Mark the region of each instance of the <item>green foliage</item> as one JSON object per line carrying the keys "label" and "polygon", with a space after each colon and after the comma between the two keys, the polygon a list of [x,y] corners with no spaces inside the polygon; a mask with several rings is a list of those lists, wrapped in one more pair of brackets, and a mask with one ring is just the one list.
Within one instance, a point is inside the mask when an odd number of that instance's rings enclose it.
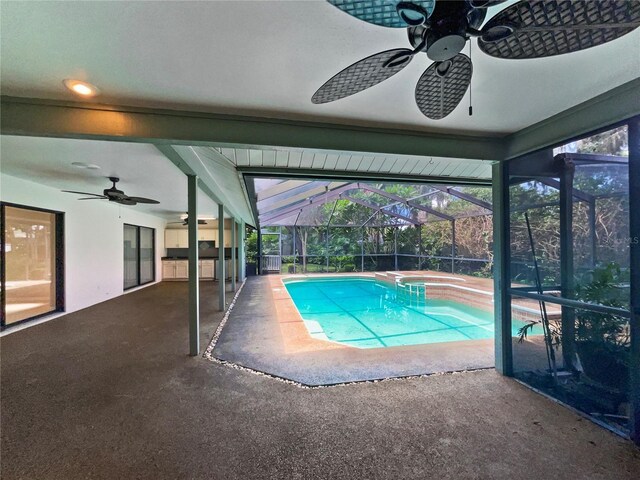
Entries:
{"label": "green foliage", "polygon": [[[576,290],[576,298],[581,301],[625,309],[629,309],[629,300],[625,286],[629,280],[629,272],[622,270],[618,264],[612,262],[606,265],[598,267],[584,275],[577,285]],[[576,313],[576,340],[600,343],[610,350],[626,350],[630,344],[628,319],[611,314],[593,312],[584,310]]]}
{"label": "green foliage", "polygon": [[258,250],[257,245],[257,239],[258,235],[256,230],[252,230],[246,237],[245,241],[246,255],[246,259],[247,263],[251,263],[255,264],[257,261]]}
{"label": "green foliage", "polygon": [[355,271],[355,259],[351,256],[334,256],[329,258],[329,264],[334,267],[335,271],[338,272]]}
{"label": "green foliage", "polygon": [[280,238],[279,234],[268,234],[262,233],[262,255],[280,255],[280,249],[279,242]]}
{"label": "green foliage", "polygon": [[628,154],[628,143],[627,128],[626,125],[585,138],[576,142],[576,147],[577,153],[593,153],[622,156]]}
{"label": "green foliage", "polygon": [[362,229],[350,227],[331,227],[329,230],[329,255],[358,255],[361,253],[362,233]]}
{"label": "green foliage", "polygon": [[[600,352],[607,352],[624,364],[628,363],[628,357],[630,345],[630,336],[629,323],[627,319],[610,313],[602,313],[579,309],[575,311],[576,331],[575,339],[578,343],[589,344],[591,349]],[[576,280],[575,299],[580,301],[625,309],[629,309],[629,299],[625,289],[629,278],[629,272],[622,269],[618,264],[612,262],[605,265],[601,265],[583,275]],[[552,343],[556,348],[562,344],[562,336],[561,325],[556,322],[550,322],[550,331]],[[524,340],[538,322],[532,322],[519,329],[518,333],[520,343]]]}

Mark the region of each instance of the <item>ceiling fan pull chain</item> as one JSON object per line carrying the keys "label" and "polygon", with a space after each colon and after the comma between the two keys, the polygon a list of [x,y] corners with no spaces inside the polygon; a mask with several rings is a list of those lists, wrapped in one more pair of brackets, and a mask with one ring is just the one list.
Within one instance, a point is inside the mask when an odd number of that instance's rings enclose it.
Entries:
{"label": "ceiling fan pull chain", "polygon": [[[472,78],[470,78],[469,83],[469,116],[473,116],[472,97]],[[471,57],[472,43],[471,39],[469,39],[469,60],[471,63]]]}

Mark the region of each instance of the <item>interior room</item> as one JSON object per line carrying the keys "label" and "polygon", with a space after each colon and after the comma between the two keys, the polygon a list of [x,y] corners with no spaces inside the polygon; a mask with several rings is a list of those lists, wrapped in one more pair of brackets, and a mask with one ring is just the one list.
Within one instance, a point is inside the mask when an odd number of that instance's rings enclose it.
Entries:
{"label": "interior room", "polygon": [[119,2],[9,1],[0,2],[0,314],[0,446],[2,478],[613,478],[637,478],[640,460],[640,3],[626,0],[222,1],[126,1]]}

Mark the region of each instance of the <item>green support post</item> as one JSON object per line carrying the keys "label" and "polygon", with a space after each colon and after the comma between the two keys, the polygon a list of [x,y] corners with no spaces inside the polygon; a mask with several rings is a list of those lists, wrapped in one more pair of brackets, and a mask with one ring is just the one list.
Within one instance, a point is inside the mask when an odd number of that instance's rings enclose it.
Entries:
{"label": "green support post", "polygon": [[256,270],[256,274],[261,276],[262,272],[262,237],[261,228],[258,224],[257,231],[257,241]]}
{"label": "green support post", "polygon": [[225,270],[224,225],[224,205],[219,203],[218,208],[218,269],[217,273],[219,285],[219,310],[224,311],[226,306]]}
{"label": "green support post", "polygon": [[233,217],[231,220],[231,275],[231,287],[233,292],[237,291],[236,290],[237,264],[236,261],[236,252],[237,234],[236,221]]}
{"label": "green support post", "polygon": [[507,376],[513,376],[513,368],[511,323],[511,311],[510,298],[508,291],[511,282],[510,277],[510,230],[509,207],[509,178],[507,162],[501,162],[493,165],[493,239],[494,261],[494,300],[495,334],[495,367],[498,372]]}
{"label": "green support post", "polygon": [[188,217],[190,220],[188,223],[188,265],[189,303],[189,348],[191,356],[198,356],[200,349],[200,340],[199,335],[200,331],[199,320],[199,278],[198,265],[199,261],[198,254],[198,209],[197,207],[198,177],[193,175],[188,175]]}
{"label": "green support post", "polygon": [[245,224],[243,220],[241,220],[238,225],[239,231],[238,240],[239,238],[238,252],[239,274],[239,281],[244,282],[246,275],[246,263],[245,240],[246,228]]}
{"label": "green support post", "polygon": [[629,201],[630,223],[630,268],[631,272],[630,291],[630,366],[630,389],[629,393],[630,405],[630,438],[640,447],[640,117],[636,117],[630,120],[628,128],[629,162]]}
{"label": "green support post", "polygon": [[451,273],[455,273],[455,261],[456,249],[455,220],[451,220],[451,230],[452,234],[451,251]]}
{"label": "green support post", "polygon": [[[556,157],[561,166],[559,200],[560,204],[560,262],[561,294],[563,298],[574,299],[575,286],[574,277],[573,224],[573,181],[575,169],[573,162],[565,158],[562,153]],[[564,368],[572,370],[573,368],[576,349],[575,344],[575,311],[572,307],[562,306],[562,323],[561,327],[562,335],[562,349]]]}
{"label": "green support post", "polygon": [[588,204],[588,215],[590,238],[590,248],[591,252],[590,259],[590,263],[592,267],[595,267],[597,263],[597,252],[596,217],[596,200],[594,197]]}

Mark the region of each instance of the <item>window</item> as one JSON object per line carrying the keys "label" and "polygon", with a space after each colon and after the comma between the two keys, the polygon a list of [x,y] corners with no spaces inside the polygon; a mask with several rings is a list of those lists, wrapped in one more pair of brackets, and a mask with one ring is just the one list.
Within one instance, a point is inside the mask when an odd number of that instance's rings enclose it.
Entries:
{"label": "window", "polygon": [[0,230],[1,242],[1,282],[1,328],[64,309],[64,287],[63,280],[64,262],[63,236],[64,213],[2,203],[0,215],[3,226]]}
{"label": "window", "polygon": [[124,290],[149,283],[155,281],[155,230],[151,228],[125,224],[123,233],[124,243]]}

